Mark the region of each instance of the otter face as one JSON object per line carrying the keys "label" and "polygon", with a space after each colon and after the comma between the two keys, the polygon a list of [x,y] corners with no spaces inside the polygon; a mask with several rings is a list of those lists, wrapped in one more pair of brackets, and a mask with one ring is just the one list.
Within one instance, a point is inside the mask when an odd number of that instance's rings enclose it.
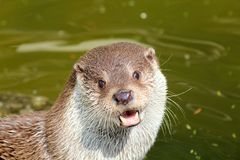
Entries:
{"label": "otter face", "polygon": [[95,117],[100,124],[113,123],[125,128],[137,125],[143,120],[146,108],[152,99],[150,97],[156,84],[155,79],[156,74],[159,70],[156,56],[153,49],[148,49],[138,45],[129,43],[118,43],[110,45],[96,48],[91,50],[73,66],[77,73],[77,81],[84,90],[84,96],[87,101],[90,113],[89,114]]}

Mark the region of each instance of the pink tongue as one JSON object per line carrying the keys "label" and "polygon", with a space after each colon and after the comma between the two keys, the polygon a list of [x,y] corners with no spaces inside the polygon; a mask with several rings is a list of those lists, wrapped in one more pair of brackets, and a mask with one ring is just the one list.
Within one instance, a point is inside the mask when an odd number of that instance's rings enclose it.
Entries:
{"label": "pink tongue", "polygon": [[120,118],[121,121],[123,126],[125,127],[129,127],[137,124],[141,121],[140,120],[138,112],[133,112],[135,113],[131,113],[130,115],[121,115]]}

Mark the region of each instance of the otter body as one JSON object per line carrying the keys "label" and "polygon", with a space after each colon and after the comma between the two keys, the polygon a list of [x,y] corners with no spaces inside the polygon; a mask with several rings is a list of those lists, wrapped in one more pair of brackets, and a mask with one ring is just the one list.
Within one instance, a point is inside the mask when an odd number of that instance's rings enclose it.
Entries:
{"label": "otter body", "polygon": [[128,43],[115,43],[115,44],[99,47],[91,50],[76,63],[69,79],[63,91],[53,106],[48,112],[36,113],[31,115],[10,117],[0,120],[0,159],[55,160],[142,160],[146,154],[154,143],[164,115],[166,99],[166,80],[159,68],[158,62],[153,49],[148,49],[136,44]]}
{"label": "otter body", "polygon": [[35,114],[23,116],[14,116],[0,120],[0,160],[37,160],[50,159],[50,156],[47,151],[47,144],[44,125],[45,127],[45,114],[43,113],[37,113],[39,114]]}

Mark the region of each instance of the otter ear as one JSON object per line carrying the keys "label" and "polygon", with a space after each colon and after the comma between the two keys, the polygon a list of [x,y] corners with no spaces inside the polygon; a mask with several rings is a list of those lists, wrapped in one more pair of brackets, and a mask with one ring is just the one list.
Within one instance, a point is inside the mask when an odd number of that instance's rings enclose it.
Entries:
{"label": "otter ear", "polygon": [[155,50],[152,48],[148,48],[148,49],[145,53],[145,57],[148,61],[152,63],[153,62],[154,62],[156,58],[155,57]]}
{"label": "otter ear", "polygon": [[84,72],[84,68],[82,64],[78,62],[76,63],[75,63],[73,67],[76,72],[79,73],[83,73]]}

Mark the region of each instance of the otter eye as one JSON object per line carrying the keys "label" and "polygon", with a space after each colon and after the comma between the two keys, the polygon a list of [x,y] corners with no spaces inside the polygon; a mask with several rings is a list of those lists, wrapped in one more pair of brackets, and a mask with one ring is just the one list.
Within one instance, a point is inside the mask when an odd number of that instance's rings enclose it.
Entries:
{"label": "otter eye", "polygon": [[134,71],[132,76],[133,76],[134,79],[139,80],[140,78],[140,72],[138,71]]}
{"label": "otter eye", "polygon": [[106,84],[107,83],[103,80],[99,80],[98,83],[99,88],[104,88],[104,87]]}

